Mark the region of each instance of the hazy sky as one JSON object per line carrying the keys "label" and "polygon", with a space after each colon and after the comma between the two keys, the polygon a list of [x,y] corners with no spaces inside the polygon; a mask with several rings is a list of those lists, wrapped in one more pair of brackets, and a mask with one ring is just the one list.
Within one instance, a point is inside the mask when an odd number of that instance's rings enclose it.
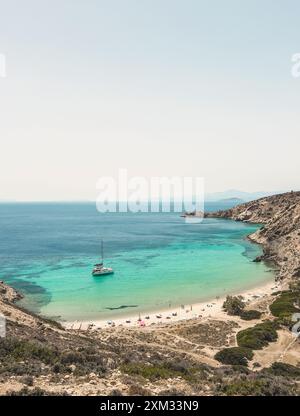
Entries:
{"label": "hazy sky", "polygon": [[0,78],[0,199],[37,200],[70,199],[95,199],[97,179],[104,175],[116,175],[119,168],[127,168],[130,175],[204,176],[207,192],[236,188],[246,191],[300,189],[300,78],[291,77],[291,56],[300,51],[300,0],[229,0],[225,1],[177,0],[26,0],[0,0],[0,52],[6,56],[6,78]]}

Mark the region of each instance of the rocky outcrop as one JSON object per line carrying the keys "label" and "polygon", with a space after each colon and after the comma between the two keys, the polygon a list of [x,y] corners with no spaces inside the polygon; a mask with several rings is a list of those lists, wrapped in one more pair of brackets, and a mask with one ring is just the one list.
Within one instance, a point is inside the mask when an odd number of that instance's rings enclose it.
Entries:
{"label": "rocky outcrop", "polygon": [[263,256],[257,260],[265,260],[274,262],[279,267],[277,277],[281,279],[288,277],[293,278],[300,278],[300,192],[290,192],[263,198],[239,205],[231,209],[205,214],[206,217],[215,217],[232,219],[237,221],[241,221],[262,224],[261,228],[249,236],[250,240],[263,245]]}
{"label": "rocky outcrop", "polygon": [[2,281],[0,281],[0,301],[9,302],[16,302],[16,301],[21,299],[22,297],[23,296],[14,289],[6,284]]}

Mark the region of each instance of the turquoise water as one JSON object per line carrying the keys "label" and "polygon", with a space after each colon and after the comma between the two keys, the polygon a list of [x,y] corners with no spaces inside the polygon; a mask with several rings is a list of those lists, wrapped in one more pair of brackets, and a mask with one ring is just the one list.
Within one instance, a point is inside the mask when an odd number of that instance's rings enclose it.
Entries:
{"label": "turquoise water", "polygon": [[[256,230],[257,226],[220,219],[205,219],[201,224],[188,224],[176,213],[98,214],[93,204],[75,204],[0,204],[1,256],[0,278],[22,291],[26,297],[20,303],[33,311],[49,317],[64,320],[106,318],[135,314],[141,311],[149,311],[175,305],[196,302],[256,286],[272,279],[272,272],[262,263],[254,263],[253,259],[262,252],[260,247],[247,241],[244,236]],[[91,275],[92,266],[98,260],[101,237],[105,243],[105,263],[115,269],[114,275],[95,277]],[[223,207],[210,204],[205,208],[209,210]]]}

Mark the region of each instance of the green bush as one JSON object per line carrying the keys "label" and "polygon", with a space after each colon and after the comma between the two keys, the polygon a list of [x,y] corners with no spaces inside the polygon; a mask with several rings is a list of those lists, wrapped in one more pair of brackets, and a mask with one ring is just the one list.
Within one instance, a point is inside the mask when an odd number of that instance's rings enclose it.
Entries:
{"label": "green bush", "polygon": [[145,364],[134,362],[129,363],[121,365],[120,369],[123,372],[130,375],[136,375],[141,376],[152,381],[160,379],[163,379],[179,377],[185,378],[184,379],[189,382],[195,382],[200,379],[202,380],[207,378],[205,366],[201,365],[193,366],[184,362],[167,362],[152,364]]}
{"label": "green bush", "polygon": [[240,296],[227,296],[225,302],[224,300],[223,306],[224,310],[230,315],[240,315],[243,310],[245,306],[245,304],[242,299],[244,299]]}
{"label": "green bush", "polygon": [[37,375],[41,373],[42,369],[41,363],[51,365],[53,372],[58,373],[71,373],[70,365],[75,364],[75,375],[85,375],[91,372],[103,375],[106,370],[104,357],[95,350],[87,347],[80,352],[75,350],[66,349],[61,353],[54,347],[48,346],[44,343],[37,341],[30,341],[13,338],[0,338],[0,374],[7,373],[18,375]]}
{"label": "green bush", "polygon": [[226,395],[231,396],[291,396],[295,395],[295,388],[281,379],[275,379],[264,377],[258,377],[251,379],[241,379],[222,384],[220,388],[221,392]]}
{"label": "green bush", "polygon": [[246,320],[260,319],[262,314],[260,311],[254,310],[248,310],[246,311],[242,311],[240,315],[241,319]]}
{"label": "green bush", "polygon": [[271,367],[265,370],[267,372],[277,376],[289,377],[296,378],[300,378],[300,368],[286,363],[274,362],[271,366]]}
{"label": "green bush", "polygon": [[276,317],[286,317],[293,314],[293,313],[300,312],[300,309],[294,306],[295,303],[299,303],[300,299],[300,292],[296,291],[295,292],[291,291],[286,291],[281,293],[277,299],[270,305],[270,310],[272,314]]}
{"label": "green bush", "polygon": [[57,356],[57,352],[41,343],[37,342],[23,340],[19,340],[15,338],[6,338],[4,339],[0,339],[0,360],[4,362],[4,361],[11,360],[15,361],[17,360],[36,359],[41,361],[47,364],[51,363]]}
{"label": "green bush", "polygon": [[173,370],[164,365],[149,365],[137,363],[128,363],[130,364],[125,364],[121,366],[121,371],[127,374],[132,375],[138,375],[143,377],[152,381],[159,379],[164,379],[173,378],[182,375],[179,371]]}
{"label": "green bush", "polygon": [[23,388],[17,391],[8,391],[7,396],[67,396],[69,395],[65,392],[61,393],[53,392],[49,392],[45,390],[38,387],[34,388],[35,389],[30,389],[27,387],[23,387]]}
{"label": "green bush", "polygon": [[215,354],[215,359],[224,364],[233,365],[238,365],[247,366],[248,360],[251,360],[253,357],[253,353],[250,349],[246,348],[238,347],[233,347],[229,348],[226,348],[222,350]]}
{"label": "green bush", "polygon": [[251,373],[251,369],[250,371],[247,366],[243,365],[231,365],[231,371],[233,372],[229,374],[233,374],[235,373],[239,374],[248,375]]}
{"label": "green bush", "polygon": [[275,322],[268,321],[258,324],[253,327],[237,332],[237,344],[241,347],[249,348],[255,350],[261,349],[266,346],[267,346],[269,342],[273,342],[277,340],[278,336],[276,330],[278,328],[278,324]]}

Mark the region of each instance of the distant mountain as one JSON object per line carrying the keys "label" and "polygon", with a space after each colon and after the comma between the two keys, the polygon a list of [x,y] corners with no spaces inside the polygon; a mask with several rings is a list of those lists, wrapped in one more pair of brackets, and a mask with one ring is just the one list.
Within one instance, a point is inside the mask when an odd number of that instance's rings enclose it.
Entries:
{"label": "distant mountain", "polygon": [[236,198],[235,197],[231,198],[225,198],[218,201],[223,202],[241,203],[246,202],[242,199],[240,198]]}
{"label": "distant mountain", "polygon": [[276,192],[267,192],[263,191],[255,192],[248,192],[232,189],[231,190],[223,191],[224,192],[207,193],[205,196],[205,200],[208,201],[213,201],[236,200],[239,202],[237,203],[243,202],[247,202],[264,197],[269,196],[280,193],[280,191]]}

